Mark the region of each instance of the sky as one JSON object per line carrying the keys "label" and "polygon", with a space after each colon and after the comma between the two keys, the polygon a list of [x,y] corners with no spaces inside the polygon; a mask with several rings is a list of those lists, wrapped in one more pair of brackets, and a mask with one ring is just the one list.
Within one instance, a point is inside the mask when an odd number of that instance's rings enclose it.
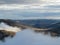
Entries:
{"label": "sky", "polygon": [[31,18],[38,19],[36,18],[40,19],[38,18],[42,19],[40,18],[44,19],[42,18],[47,19],[60,19],[60,0],[0,0],[0,18],[2,18],[9,19],[7,18],[11,19],[9,18],[14,19],[18,19],[16,18],[21,19],[33,19]]}

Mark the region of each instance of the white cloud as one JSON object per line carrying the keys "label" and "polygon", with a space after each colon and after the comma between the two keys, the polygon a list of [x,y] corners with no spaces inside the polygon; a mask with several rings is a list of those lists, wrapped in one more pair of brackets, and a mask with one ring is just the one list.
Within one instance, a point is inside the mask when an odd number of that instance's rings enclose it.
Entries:
{"label": "white cloud", "polygon": [[[57,4],[56,6],[54,5],[52,6],[56,8],[53,8],[52,7],[50,4],[45,3],[43,4],[25,4],[27,5],[23,4],[4,4],[0,5],[0,10],[9,10],[22,9],[36,9],[34,10],[39,9],[39,10],[43,9],[41,10],[45,9],[43,10],[50,9],[55,9],[53,10],[58,9],[60,9],[60,8],[57,8],[56,9]],[[59,4],[58,6],[60,6]],[[50,8],[50,6],[51,6],[51,7]]]}
{"label": "white cloud", "polygon": [[20,9],[39,9],[44,8],[45,5],[41,4],[43,5],[35,4],[26,4],[28,5],[22,4],[2,4],[4,5],[0,5],[0,10],[9,10]]}
{"label": "white cloud", "polygon": [[[52,16],[51,17],[49,16],[49,17],[23,17],[23,16],[21,16],[20,17],[17,15],[17,12],[19,12],[18,14],[20,15],[19,13],[20,13],[20,11],[22,11],[22,13],[25,11],[25,12],[29,12],[30,11],[30,12],[34,12],[35,13],[36,12],[36,13],[60,13],[60,0],[38,0],[38,1],[37,0],[33,0],[34,3],[32,3],[30,2],[30,4],[27,3],[25,2],[22,2],[23,4],[22,4],[21,3],[19,4],[19,3],[17,3],[16,4],[12,2],[12,4],[7,4],[7,1],[3,1],[3,3],[6,3],[6,4],[2,4],[0,5],[0,12],[2,9],[3,11],[10,11],[10,12],[3,12],[3,13],[0,13],[0,18],[5,18],[5,19],[8,19],[9,18],[10,19],[11,18],[11,19],[43,19],[44,18],[44,19],[60,19],[60,16],[57,17],[55,16],[52,17]],[[36,1],[41,3],[35,3]],[[32,0],[30,0],[31,2]],[[8,15],[10,15],[8,16]],[[12,0],[11,0],[12,1]],[[16,1],[17,1],[17,0]],[[21,0],[20,0],[21,1]],[[26,1],[27,1],[27,0]],[[29,1],[28,1],[29,2]],[[35,2],[34,2],[35,1]],[[26,4],[25,3],[26,3]],[[17,10],[17,11],[16,11]],[[28,11],[27,10],[28,10]],[[16,11],[16,12],[15,11]],[[53,15],[53,14],[52,14]],[[14,17],[14,18],[13,18]],[[18,18],[17,17],[18,17]]]}
{"label": "white cloud", "polygon": [[17,4],[19,5],[15,4],[2,4],[4,5],[0,5],[0,10],[8,10],[19,9],[24,9],[24,6],[26,5],[21,5]]}
{"label": "white cloud", "polygon": [[17,32],[21,31],[20,28],[16,27],[13,27],[8,25],[3,22],[1,23],[0,24],[0,30],[10,31],[13,32]]}
{"label": "white cloud", "polygon": [[60,0],[43,0],[41,1],[50,2],[60,2]]}
{"label": "white cloud", "polygon": [[[45,12],[56,12],[57,13],[57,12],[60,12],[60,7],[59,7],[60,6],[60,0],[39,0],[40,1],[40,3],[33,3],[33,4],[2,4],[2,5],[0,5],[0,10],[25,10],[26,9],[26,10],[34,11],[35,12],[45,13]],[[52,6],[54,6],[52,7]],[[42,3],[41,3],[42,2]],[[57,8],[58,7],[58,8]]]}
{"label": "white cloud", "polygon": [[[60,5],[57,5],[57,7],[55,5],[53,7],[51,5],[47,5],[47,4],[41,4],[41,5],[40,4],[27,4],[26,6],[25,4],[3,4],[3,5],[0,5],[0,10],[29,10],[29,11],[40,12],[40,13],[45,13],[45,12],[56,12],[57,13],[57,12],[60,12],[60,7],[59,7]],[[57,8],[58,7],[58,8]]]}

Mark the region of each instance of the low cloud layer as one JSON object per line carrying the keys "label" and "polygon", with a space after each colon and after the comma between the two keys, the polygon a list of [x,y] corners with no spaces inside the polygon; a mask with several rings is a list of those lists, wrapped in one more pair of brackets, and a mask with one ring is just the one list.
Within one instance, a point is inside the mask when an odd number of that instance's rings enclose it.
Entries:
{"label": "low cloud layer", "polygon": [[20,28],[16,27],[13,27],[8,25],[3,22],[1,23],[0,24],[0,30],[10,31],[13,32],[17,32],[21,31]]}

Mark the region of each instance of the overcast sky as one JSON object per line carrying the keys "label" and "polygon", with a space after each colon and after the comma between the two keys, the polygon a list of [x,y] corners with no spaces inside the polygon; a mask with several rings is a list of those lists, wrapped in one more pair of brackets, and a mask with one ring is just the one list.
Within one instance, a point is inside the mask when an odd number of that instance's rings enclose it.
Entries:
{"label": "overcast sky", "polygon": [[54,9],[60,9],[60,0],[0,0],[0,9],[4,9],[2,8],[7,9],[5,8],[12,9],[16,9],[14,8],[18,9],[22,9],[20,8],[25,9],[51,9],[49,8]]}
{"label": "overcast sky", "polygon": [[[53,16],[50,16],[50,14],[48,14],[48,17],[50,17],[50,18],[56,18],[57,17],[58,19],[60,19],[60,17],[58,13],[60,13],[60,0],[0,0],[0,14],[4,18],[4,15],[5,17],[8,17],[8,14],[11,15],[10,18],[15,14],[15,17],[18,17],[19,15],[16,14],[20,14],[20,13],[25,11],[27,13],[27,12],[34,13],[34,12],[37,12],[37,13],[56,13],[55,17],[54,17],[54,15],[52,14]],[[1,10],[5,11],[4,13],[3,12],[1,13]],[[47,16],[45,16],[47,14],[43,15],[43,18],[44,18],[44,16],[47,17]],[[24,15],[22,16],[22,14],[21,14],[22,18]],[[8,11],[7,13],[6,11]],[[29,10],[27,11],[27,10]],[[23,11],[22,10],[23,10]],[[16,13],[17,12],[17,13]],[[19,13],[18,12],[19,12]],[[29,15],[29,14],[28,14]],[[58,14],[58,15],[57,14]],[[32,16],[32,15],[31,16]],[[39,16],[38,16],[39,17]],[[31,17],[30,17],[31,18]],[[33,17],[32,17],[33,18]],[[35,17],[36,18],[36,17]],[[59,18],[58,17],[59,17]]]}
{"label": "overcast sky", "polygon": [[3,4],[28,4],[35,3],[39,3],[41,1],[39,0],[0,0],[0,3]]}
{"label": "overcast sky", "polygon": [[60,2],[60,0],[0,0],[0,3],[3,4],[29,4],[33,3],[31,4],[36,3],[46,3],[47,1],[47,3],[51,2],[56,3],[56,2]]}

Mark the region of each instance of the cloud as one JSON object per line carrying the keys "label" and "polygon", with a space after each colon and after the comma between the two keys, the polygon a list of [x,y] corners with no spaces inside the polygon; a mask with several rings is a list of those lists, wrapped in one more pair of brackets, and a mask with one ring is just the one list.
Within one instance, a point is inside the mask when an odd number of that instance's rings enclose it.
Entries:
{"label": "cloud", "polygon": [[41,1],[39,0],[0,0],[0,3],[3,4],[28,4],[35,3],[39,3]]}
{"label": "cloud", "polygon": [[[39,14],[40,16],[43,15],[43,17],[42,18],[46,18],[49,19],[50,18],[50,19],[60,19],[60,16],[56,18],[56,17],[53,16],[53,17],[51,17],[49,15],[54,15],[54,12],[56,16],[59,15],[60,12],[60,0],[0,0],[0,15],[1,15],[1,18],[4,18],[5,17],[5,18],[12,18],[13,19],[14,16],[17,19],[16,17],[18,17],[18,19],[21,19],[22,18],[22,19],[32,19],[33,18],[33,19],[41,18],[41,17],[27,17],[27,18],[23,17],[23,16],[21,16],[21,15],[25,15],[23,13],[26,13],[27,14],[29,12],[29,13],[32,13],[33,16],[33,13],[34,13],[34,15],[37,15],[38,16],[37,14]],[[45,15],[49,16],[48,18],[47,17],[44,17],[44,13],[47,13]],[[6,12],[6,11],[11,11],[11,12]],[[28,16],[31,14],[28,14]],[[4,13],[3,11],[5,11]],[[3,12],[2,14],[1,12]],[[19,12],[18,14],[17,12]],[[41,13],[43,13],[42,15]],[[18,15],[20,15],[20,17]],[[2,10],[4,10],[2,11]],[[20,14],[20,13],[22,13]],[[5,16],[5,15],[7,15]],[[10,15],[8,16],[8,15]],[[16,11],[16,12],[15,12]],[[37,14],[36,13],[37,13]],[[26,15],[25,16],[26,16]]]}
{"label": "cloud", "polygon": [[36,4],[2,4],[1,6],[0,4],[0,9],[46,9],[50,8],[48,9],[53,8],[53,9],[56,8],[60,8],[60,5],[56,5],[55,7],[55,5],[51,5],[41,4],[42,5]]}
{"label": "cloud", "polygon": [[51,10],[59,10],[60,8],[60,0],[0,0],[0,10],[9,10],[22,9],[28,9],[41,10],[41,9],[45,11],[46,10],[50,11]]}
{"label": "cloud", "polygon": [[28,11],[26,10],[33,12],[37,12],[44,13],[48,12],[46,13],[51,12],[55,12],[56,13],[60,12],[60,5],[41,5],[35,4],[37,5],[31,4],[2,4],[4,5],[0,5],[0,10],[13,10],[11,11],[16,10],[14,11],[19,10],[23,11],[21,10]]}
{"label": "cloud", "polygon": [[24,6],[26,5],[21,5],[17,4],[19,5],[13,4],[2,4],[4,5],[0,5],[0,11],[1,9],[4,10],[8,10],[19,9],[24,9]]}
{"label": "cloud", "polygon": [[11,10],[3,11],[5,10],[2,11],[1,9],[0,14],[0,19],[22,19],[20,20],[24,19],[22,20],[27,19],[60,19],[60,13],[56,13],[55,11],[55,13],[51,12],[40,13],[39,11],[37,12],[38,11],[34,12],[35,11],[32,12],[24,10],[19,11],[21,10]]}
{"label": "cloud", "polygon": [[60,3],[60,0],[0,0],[0,4],[34,4],[38,3],[41,4],[56,4]]}
{"label": "cloud", "polygon": [[8,25],[3,22],[1,23],[0,24],[0,30],[10,31],[13,32],[17,32],[21,31],[20,28],[16,27],[13,27]]}

